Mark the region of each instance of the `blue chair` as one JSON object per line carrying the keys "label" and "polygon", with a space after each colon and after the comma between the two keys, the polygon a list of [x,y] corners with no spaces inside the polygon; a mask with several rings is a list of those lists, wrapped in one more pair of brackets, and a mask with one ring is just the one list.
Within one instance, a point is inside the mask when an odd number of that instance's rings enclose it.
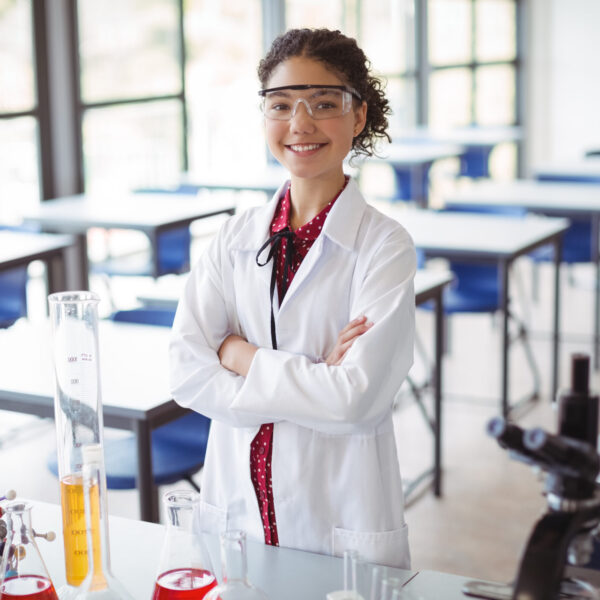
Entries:
{"label": "blue chair", "polygon": [[[198,491],[199,487],[191,477],[203,467],[210,427],[210,419],[198,413],[192,412],[152,431],[152,461],[154,482],[156,486],[171,484],[181,480],[186,480]],[[136,488],[137,466],[137,449],[135,436],[129,436],[119,439],[106,441],[104,450],[107,485],[108,489],[132,489]],[[176,311],[164,309],[140,309],[116,311],[110,318],[115,321],[171,327]],[[49,456],[47,464],[51,472],[58,474],[56,454]]]}
{"label": "blue chair", "polygon": [[[0,272],[0,328],[8,328],[19,318],[27,316],[27,303],[26,290],[28,279],[27,266],[13,268]],[[37,231],[29,228],[18,226],[14,226],[0,225],[0,230],[21,231]]]}
{"label": "blue chair", "polygon": [[27,267],[17,267],[12,269],[0,272],[0,328],[6,328],[11,326],[16,320],[27,315],[27,304],[26,289],[28,278]]}
{"label": "blue chair", "polygon": [[[592,225],[590,219],[576,219],[570,218],[571,224],[564,233],[562,239],[561,262],[570,265],[578,263],[589,263],[593,261],[592,238]],[[600,178],[592,176],[569,176],[545,174],[536,176],[539,181],[552,182],[568,182],[594,185],[600,185]],[[551,252],[541,249],[532,253],[531,256],[535,263],[551,261],[553,257]],[[533,277],[533,290],[534,298],[538,297],[538,273],[534,268]]]}

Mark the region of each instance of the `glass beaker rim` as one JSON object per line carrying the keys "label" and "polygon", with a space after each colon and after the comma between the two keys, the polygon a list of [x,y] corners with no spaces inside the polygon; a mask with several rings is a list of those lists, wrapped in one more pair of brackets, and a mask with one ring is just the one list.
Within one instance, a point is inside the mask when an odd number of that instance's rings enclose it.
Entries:
{"label": "glass beaker rim", "polygon": [[53,293],[48,296],[48,301],[51,303],[100,303],[100,296],[94,292],[82,290],[83,291],[66,291]]}
{"label": "glass beaker rim", "polygon": [[31,510],[33,505],[31,503],[20,500],[16,500],[9,503],[5,505],[4,510],[5,513],[20,513],[25,512]]}
{"label": "glass beaker rim", "polygon": [[193,490],[177,489],[168,491],[163,494],[163,502],[168,507],[179,507],[183,508],[188,507],[192,507],[198,503],[200,498],[200,494]]}

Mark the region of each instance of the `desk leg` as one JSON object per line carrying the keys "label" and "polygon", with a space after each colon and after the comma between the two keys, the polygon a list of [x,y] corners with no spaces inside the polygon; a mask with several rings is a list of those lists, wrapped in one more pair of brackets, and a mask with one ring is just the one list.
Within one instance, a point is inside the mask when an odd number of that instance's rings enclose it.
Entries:
{"label": "desk leg", "polygon": [[89,269],[87,245],[87,239],[86,232],[82,234],[77,234],[74,250],[67,255],[67,273],[72,273],[71,280],[66,282],[69,290],[89,290]]}
{"label": "desk leg", "polygon": [[159,277],[160,273],[159,264],[159,249],[158,238],[159,234],[156,230],[152,232],[147,234],[150,242],[152,256],[151,257],[152,262],[153,276],[155,279]]}
{"label": "desk leg", "polygon": [[147,423],[143,421],[136,421],[134,427],[136,437],[138,458],[138,468],[137,485],[139,494],[140,510],[140,514],[141,520],[157,523],[159,519],[158,508],[158,491],[154,483],[153,479],[151,447],[151,433]]}
{"label": "desk leg", "polygon": [[67,256],[68,249],[64,249],[59,255],[54,255],[45,261],[47,285],[48,294],[64,291],[67,289],[67,274],[66,272]]}
{"label": "desk leg", "polygon": [[508,356],[509,344],[509,276],[509,263],[500,260],[499,265],[499,276],[501,279],[502,299],[501,297],[502,319],[502,357],[501,394],[502,414],[505,419],[509,416],[508,388],[509,372]]}
{"label": "desk leg", "polygon": [[593,352],[593,362],[595,371],[600,369],[600,253],[599,249],[600,227],[600,216],[596,213],[592,218],[591,234],[592,238],[591,242],[592,254],[592,258],[595,269],[594,311],[594,329]]}
{"label": "desk leg", "polygon": [[442,477],[441,468],[442,460],[441,456],[442,452],[441,446],[442,396],[442,365],[444,320],[443,309],[443,289],[440,289],[435,299],[435,338],[434,342],[435,352],[434,379],[434,401],[435,405],[434,440],[434,493],[436,497],[441,497]]}
{"label": "desk leg", "polygon": [[562,256],[562,240],[559,235],[554,242],[554,296],[553,337],[552,360],[553,369],[551,399],[554,403],[556,399],[558,387],[559,367],[559,331],[560,309],[560,268]]}

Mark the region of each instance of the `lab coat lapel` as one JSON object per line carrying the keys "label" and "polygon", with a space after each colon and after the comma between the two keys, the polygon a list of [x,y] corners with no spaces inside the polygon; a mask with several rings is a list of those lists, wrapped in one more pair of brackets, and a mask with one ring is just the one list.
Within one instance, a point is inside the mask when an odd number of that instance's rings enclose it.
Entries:
{"label": "lab coat lapel", "polygon": [[[279,199],[285,192],[290,182],[285,181],[269,202],[257,210],[253,216],[232,241],[231,249],[253,253],[250,263],[253,270],[253,276],[261,287],[266,287],[266,298],[269,298],[269,289],[273,264],[273,260],[261,267],[256,262],[256,256],[258,252],[270,236],[270,227]],[[260,262],[263,263],[267,258],[269,249],[267,248],[260,254]],[[277,293],[276,289],[273,305],[276,314],[278,309]]]}
{"label": "lab coat lapel", "polygon": [[360,193],[354,180],[350,179],[346,187],[333,205],[323,225],[323,230],[306,255],[293,279],[280,307],[283,311],[287,305],[322,257],[327,239],[343,247],[349,251],[353,251],[359,225],[362,219],[366,204]]}

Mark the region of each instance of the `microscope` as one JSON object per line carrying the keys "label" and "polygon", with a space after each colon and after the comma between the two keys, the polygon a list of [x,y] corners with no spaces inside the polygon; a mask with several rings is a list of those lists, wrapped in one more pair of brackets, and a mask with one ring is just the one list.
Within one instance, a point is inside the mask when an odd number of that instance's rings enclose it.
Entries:
{"label": "microscope", "polygon": [[513,586],[497,586],[480,582],[469,582],[463,590],[465,594],[485,598],[504,598],[514,600],[553,600],[561,598],[600,598],[596,589],[585,578],[571,579],[565,571],[568,566],[583,567],[588,563],[592,554],[594,538],[600,533],[600,487],[596,481],[600,470],[600,457],[597,452],[598,422],[598,397],[589,394],[589,357],[581,354],[572,355],[571,389],[558,396],[558,433],[553,435],[540,428],[525,430],[501,418],[494,418],[487,424],[487,431],[515,459],[530,465],[545,473],[545,494],[547,502],[547,510],[534,526],[524,550]]}

